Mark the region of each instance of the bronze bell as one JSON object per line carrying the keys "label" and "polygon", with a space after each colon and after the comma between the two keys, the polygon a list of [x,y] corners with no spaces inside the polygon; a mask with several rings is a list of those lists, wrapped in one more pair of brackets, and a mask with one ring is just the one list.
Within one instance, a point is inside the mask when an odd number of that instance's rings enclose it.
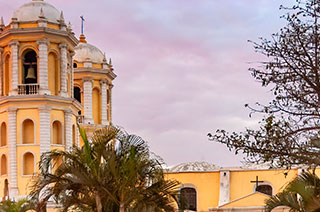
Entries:
{"label": "bronze bell", "polygon": [[31,65],[28,69],[28,70],[27,74],[26,79],[36,79],[35,72],[35,70]]}

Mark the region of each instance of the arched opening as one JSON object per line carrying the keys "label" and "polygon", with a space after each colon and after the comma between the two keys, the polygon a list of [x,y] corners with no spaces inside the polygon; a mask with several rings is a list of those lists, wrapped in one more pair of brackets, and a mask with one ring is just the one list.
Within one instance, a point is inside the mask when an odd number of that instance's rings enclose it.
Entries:
{"label": "arched opening", "polygon": [[34,142],[34,122],[32,120],[28,119],[27,119],[23,121],[22,126],[22,143],[25,144],[33,144]]}
{"label": "arched opening", "polygon": [[1,146],[6,146],[7,144],[7,129],[6,124],[4,121],[1,125]]}
{"label": "arched opening", "polygon": [[30,49],[27,49],[22,55],[22,67],[21,72],[22,70],[21,77],[22,84],[36,84],[37,82],[37,69],[38,71],[37,65],[38,67],[37,60],[37,54],[34,50]]}
{"label": "arched opening", "polygon": [[57,55],[55,53],[51,52],[48,56],[48,87],[51,93],[51,95],[59,95],[60,87],[60,76],[59,72]]}
{"label": "arched opening", "polygon": [[73,68],[77,68],[77,63],[73,63]]}
{"label": "arched opening", "polygon": [[2,155],[1,158],[1,175],[6,175],[7,173],[7,160],[6,155]]}
{"label": "arched opening", "polygon": [[73,146],[76,146],[76,129],[74,124],[72,127],[72,142]]}
{"label": "arched opening", "polygon": [[23,175],[33,175],[34,173],[34,155],[32,153],[28,152],[24,154],[23,159]]}
{"label": "arched opening", "polygon": [[52,131],[53,135],[52,136],[52,144],[57,144],[61,145],[62,143],[62,125],[60,121],[54,121],[52,125]]}
{"label": "arched opening", "polygon": [[98,88],[94,88],[92,91],[92,113],[95,125],[96,124],[101,124],[101,97],[100,92]]}
{"label": "arched opening", "polygon": [[193,188],[185,187],[180,190],[179,207],[180,210],[186,210],[197,211],[197,193],[195,189]]}
{"label": "arched opening", "polygon": [[7,55],[5,58],[4,71],[3,82],[3,86],[4,90],[3,92],[5,96],[8,96],[10,87],[11,80],[10,79],[10,55]]}
{"label": "arched opening", "polygon": [[81,91],[79,87],[75,86],[74,89],[74,97],[80,104],[81,102]]}
{"label": "arched opening", "polygon": [[8,200],[9,194],[9,184],[7,179],[5,179],[4,182],[4,187],[3,196],[3,200]]}
{"label": "arched opening", "polygon": [[272,186],[264,184],[260,185],[258,185],[258,187],[256,189],[257,192],[259,192],[272,196]]}

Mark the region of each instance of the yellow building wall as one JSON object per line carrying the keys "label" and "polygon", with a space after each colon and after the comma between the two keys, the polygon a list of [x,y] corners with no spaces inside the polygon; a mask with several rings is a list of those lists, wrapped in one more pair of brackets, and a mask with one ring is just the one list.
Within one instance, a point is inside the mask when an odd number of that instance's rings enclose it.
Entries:
{"label": "yellow building wall", "polygon": [[197,193],[197,207],[198,211],[208,211],[208,208],[211,207],[217,206],[219,201],[219,191],[220,177],[220,173],[218,172],[196,172],[194,173],[169,173],[168,172],[167,177],[171,179],[175,179],[179,181],[182,185],[187,184],[191,184],[195,186]]}
{"label": "yellow building wall", "polygon": [[31,152],[35,156],[34,165],[34,169],[36,173],[38,170],[37,161],[40,161],[40,151],[39,144],[35,145],[21,145],[17,146],[17,175],[19,195],[25,195],[29,194],[31,190],[30,186],[32,185],[31,178],[32,180],[32,176],[27,176],[23,175],[23,157],[24,153]]}
{"label": "yellow building wall", "polygon": [[[65,129],[64,131],[65,127],[64,116],[64,111],[60,110],[51,110],[51,119],[50,123],[51,129],[51,134],[52,134],[52,126],[53,122],[57,120],[61,122],[62,126],[61,125],[62,129],[62,140],[63,138],[62,145],[66,144],[65,143],[65,133],[64,135]],[[52,135],[51,136],[51,146],[52,144],[52,139],[53,139]],[[54,146],[56,146],[55,144]],[[59,144],[58,146],[60,146]]]}
{"label": "yellow building wall", "polygon": [[38,109],[19,109],[17,112],[17,144],[21,144],[23,143],[22,140],[23,137],[22,132],[22,125],[23,121],[27,119],[31,119],[34,123],[34,133],[35,143],[38,144],[40,143],[40,139],[39,122],[39,113]]}
{"label": "yellow building wall", "polygon": [[[234,171],[230,172],[230,201],[232,201],[239,198],[254,192],[255,184],[250,181],[255,181],[257,176],[260,181],[264,181],[271,184],[273,188],[273,194],[277,193],[284,186],[286,182],[288,182],[297,176],[297,170],[290,170],[289,173],[287,170],[276,170],[270,169],[272,170],[258,170],[238,171]],[[283,173],[288,172],[286,175]]]}

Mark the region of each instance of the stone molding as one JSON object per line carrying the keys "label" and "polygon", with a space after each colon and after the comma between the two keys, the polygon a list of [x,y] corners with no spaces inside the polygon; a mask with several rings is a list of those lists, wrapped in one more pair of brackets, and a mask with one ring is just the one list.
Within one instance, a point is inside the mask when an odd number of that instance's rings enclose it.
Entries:
{"label": "stone molding", "polygon": [[[19,35],[23,33],[24,35],[37,33],[48,34],[50,35],[51,34],[59,36],[65,37],[71,42],[75,45],[79,44],[78,43],[78,41],[76,37],[71,33],[65,32],[67,31],[58,30],[50,28],[45,28],[41,27],[43,28],[36,28],[12,29],[7,29],[2,32],[0,36],[0,38],[3,38],[9,35],[9,34],[14,35]],[[21,23],[23,23],[22,21]]]}

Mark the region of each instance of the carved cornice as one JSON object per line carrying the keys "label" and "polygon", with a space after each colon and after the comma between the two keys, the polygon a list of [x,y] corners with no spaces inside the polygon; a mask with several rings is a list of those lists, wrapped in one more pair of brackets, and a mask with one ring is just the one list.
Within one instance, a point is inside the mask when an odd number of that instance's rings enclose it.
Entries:
{"label": "carved cornice", "polygon": [[40,46],[41,45],[49,45],[50,42],[47,40],[39,40],[36,42],[37,44],[38,45]]}
{"label": "carved cornice", "polygon": [[17,46],[17,47],[21,44],[16,40],[14,40],[10,42],[9,45],[10,49],[12,46]]}
{"label": "carved cornice", "polygon": [[61,43],[60,45],[59,43],[59,48],[61,49],[65,49],[69,46],[65,43]]}

